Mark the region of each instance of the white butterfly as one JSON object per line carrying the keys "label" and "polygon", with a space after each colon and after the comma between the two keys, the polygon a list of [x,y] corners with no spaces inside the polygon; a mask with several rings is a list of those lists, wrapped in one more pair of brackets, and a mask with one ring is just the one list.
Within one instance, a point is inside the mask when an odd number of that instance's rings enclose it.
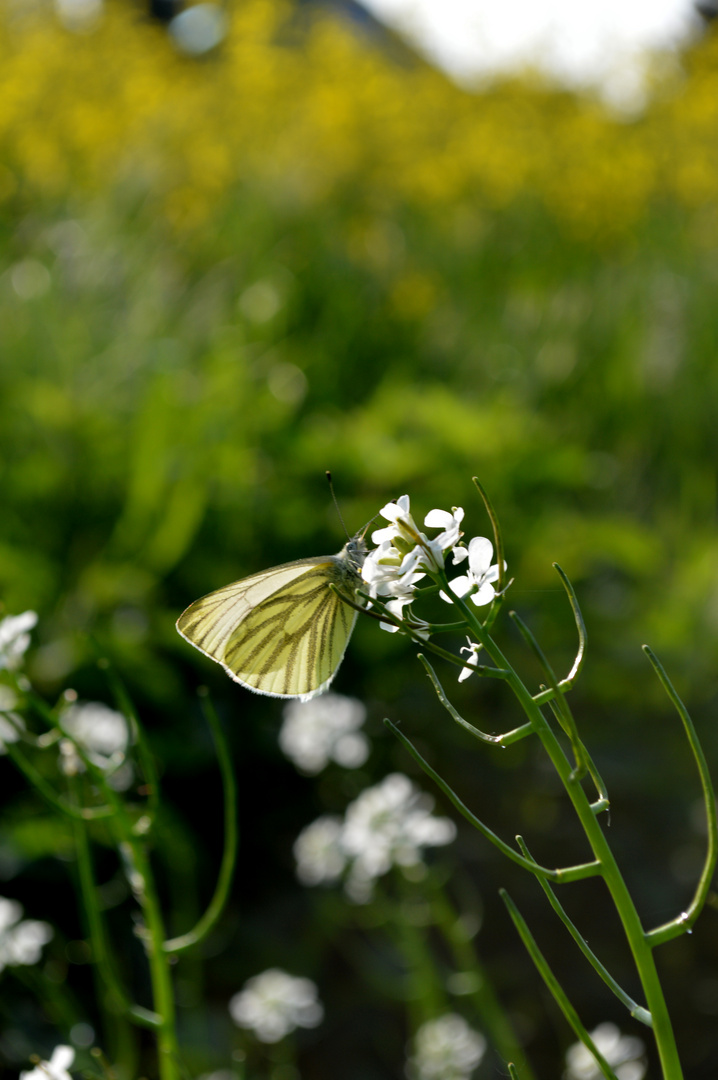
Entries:
{"label": "white butterfly", "polygon": [[329,688],[343,657],[358,614],[338,593],[361,604],[356,592],[362,585],[361,570],[367,552],[363,532],[351,538],[337,555],[295,560],[235,582],[192,603],[176,622],[179,633],[192,645],[223,666],[232,679],[251,690],[274,697],[308,700]]}

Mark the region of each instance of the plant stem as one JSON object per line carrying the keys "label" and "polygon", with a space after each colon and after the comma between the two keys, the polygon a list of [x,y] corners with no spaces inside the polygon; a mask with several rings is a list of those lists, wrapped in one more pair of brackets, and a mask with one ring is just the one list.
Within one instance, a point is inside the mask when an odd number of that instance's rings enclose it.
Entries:
{"label": "plant stem", "polygon": [[530,721],[561,780],[582,826],[618,913],[639,975],[651,1017],[664,1080],[682,1080],[683,1074],[668,1010],[652,952],[632,898],[611,849],[593,812],[588,798],[547,720],[516,672],[469,605],[459,596],[453,600],[461,610],[469,625],[495,665],[506,672],[504,679],[509,684]]}
{"label": "plant stem", "polygon": [[142,936],[148,960],[154,1005],[160,1020],[156,1029],[160,1080],[179,1080],[179,1056],[176,1027],[174,995],[170,971],[170,958],[164,950],[165,929],[152,871],[144,844],[137,836],[130,834],[122,840],[121,847],[131,867],[131,885],[135,896],[143,911],[145,926]]}

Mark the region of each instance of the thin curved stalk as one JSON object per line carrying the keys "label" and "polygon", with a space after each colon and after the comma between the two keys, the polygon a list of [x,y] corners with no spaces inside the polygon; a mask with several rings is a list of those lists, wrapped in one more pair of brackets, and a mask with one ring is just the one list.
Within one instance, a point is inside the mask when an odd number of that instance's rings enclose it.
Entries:
{"label": "thin curved stalk", "polygon": [[[593,782],[595,787],[598,798],[590,805],[595,815],[596,814],[610,809],[610,799],[608,793],[607,787],[600,774],[591,756],[586,749],[585,745],[582,744],[583,750],[583,755],[585,759],[588,774]],[[561,722],[556,700],[553,697],[548,703],[551,710],[559,723]]]}
{"label": "thin curved stalk", "polygon": [[526,948],[543,980],[577,1037],[593,1055],[606,1080],[618,1080],[614,1071],[595,1045],[589,1034],[539,948],[525,921],[507,892],[501,888],[500,894]]}
{"label": "thin curved stalk", "polygon": [[[162,1016],[133,1003],[122,986],[115,971],[110,957],[95,885],[89,841],[84,824],[76,818],[73,824],[80,888],[88,924],[93,960],[114,1007],[140,1025],[157,1030],[162,1024]],[[77,790],[76,778],[70,778],[71,789]]]}
{"label": "thin curved stalk", "polygon": [[[649,1012],[642,1006],[638,1005],[620,986],[593,952],[560,903],[549,883],[545,879],[538,877],[539,882],[552,908],[563,923],[583,954],[601,978],[627,1009],[632,1017],[652,1028],[652,1020]],[[530,853],[522,837],[518,836],[517,841],[524,855],[529,859]]]}
{"label": "thin curved stalk", "polygon": [[499,574],[498,579],[498,592],[502,593],[504,589],[506,572],[503,539],[498,516],[488,495],[478,479],[475,475],[472,480],[483,502],[492,526]]}
{"label": "thin curved stalk", "polygon": [[497,736],[490,735],[481,731],[463,718],[449,700],[432,666],[423,654],[419,653],[418,658],[424,667],[433,685],[438,698],[455,722],[481,741],[491,745],[505,746],[520,740],[533,732],[532,726],[528,723],[510,732]]}
{"label": "thin curved stalk", "polygon": [[[128,876],[134,895],[142,910],[145,926],[141,935],[148,961],[155,1013],[135,1005],[127,1015],[139,1023],[147,1024],[147,1017],[158,1017],[157,1023],[151,1022],[157,1033],[159,1080],[179,1080],[179,1060],[174,997],[168,957],[163,951],[165,934],[161,910],[151,867],[143,841],[150,815],[145,815],[134,823],[118,793],[111,788],[101,768],[92,761],[81,744],[73,739],[73,744],[86,769],[101,789],[108,803],[113,809],[113,823],[119,838],[118,847],[130,869]],[[62,731],[62,725],[58,718],[52,715],[53,722]]]}
{"label": "thin curved stalk", "polygon": [[556,676],[548,660],[532,632],[516,612],[512,611],[509,616],[517,627],[523,638],[538,660],[546,676],[550,689],[555,693],[551,703],[555,707],[554,712],[560,724],[570,741],[575,761],[575,775],[578,780],[586,773],[588,768],[584,748],[578,732],[574,718],[568,705],[559,688]]}
{"label": "thin curved stalk", "polygon": [[705,863],[693,899],[684,912],[674,919],[648,932],[645,937],[652,947],[669,940],[689,930],[698,918],[707,898],[718,855],[718,821],[716,817],[716,805],[714,788],[704,753],[693,723],[684,704],[678,695],[661,663],[649,647],[644,645],[643,650],[654,669],[664,689],[678,712],[699,772],[706,813],[708,842]]}
{"label": "thin curved stalk", "polygon": [[458,796],[421,755],[413,745],[390,720],[385,718],[384,723],[396,736],[425,772],[447,796],[459,812],[487,839],[505,855],[514,862],[535,874],[543,876],[558,883],[580,880],[596,875],[600,872],[601,867],[598,861],[563,868],[551,869],[543,867],[531,859],[527,859],[507,844],[469,810]]}
{"label": "thin curved stalk", "polygon": [[91,820],[112,817],[114,813],[113,807],[104,806],[88,808],[70,803],[57,794],[51,786],[28,759],[17,748],[15,744],[7,743],[5,749],[13,761],[29,782],[48,803],[66,815],[74,819]]}
{"label": "thin curved stalk", "polygon": [[[579,641],[577,653],[572,666],[567,676],[558,682],[557,687],[561,694],[568,692],[572,687],[583,665],[587,638],[585,625],[576,594],[570,581],[558,563],[552,565],[559,575],[566,590],[575,620]],[[555,697],[555,691],[552,687],[534,696],[534,701],[538,704],[547,703]]]}
{"label": "thin curved stalk", "polygon": [[553,567],[559,575],[566,590],[575,620],[579,639],[578,649],[574,663],[569,673],[559,684],[562,691],[570,688],[580,672],[584,659],[587,639],[586,628],[575,591],[568,577],[558,563],[552,563]]}
{"label": "thin curved stalk", "polygon": [[498,569],[497,594],[491,605],[484,625],[487,631],[491,629],[498,615],[503,602],[507,587],[506,576],[506,564],[503,538],[498,517],[488,494],[476,476],[471,478],[482,500],[492,526]]}
{"label": "thin curved stalk", "polygon": [[205,912],[191,931],[164,942],[163,948],[166,953],[176,953],[186,950],[206,937],[219,920],[227,901],[235,869],[238,837],[237,816],[237,795],[233,769],[228,747],[219,719],[209,697],[205,696],[202,702],[203,711],[211,729],[222,776],[224,795],[224,850],[215,892]]}
{"label": "thin curved stalk", "polygon": [[113,664],[105,656],[98,659],[98,666],[105,672],[118,708],[127,719],[137,744],[138,756],[144,777],[144,792],[147,797],[146,812],[154,817],[159,807],[159,782],[153,754],[150,748],[143,728],[133,702]]}

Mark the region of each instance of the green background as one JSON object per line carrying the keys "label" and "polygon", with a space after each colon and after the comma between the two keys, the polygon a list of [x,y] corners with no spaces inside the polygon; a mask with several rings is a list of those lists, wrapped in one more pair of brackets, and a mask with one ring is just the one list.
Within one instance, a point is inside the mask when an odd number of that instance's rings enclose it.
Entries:
{"label": "green background", "polygon": [[[214,55],[188,59],[139,10],[109,6],[97,24],[72,33],[43,8],[3,10],[0,147],[0,593],[6,614],[34,608],[41,616],[27,673],[51,702],[69,685],[84,699],[111,699],[94,661],[97,648],[110,654],[133,696],[165,774],[167,833],[157,853],[172,933],[183,931],[204,902],[222,849],[216,767],[194,690],[208,684],[231,739],[240,784],[242,849],[234,900],[203,968],[190,962],[178,973],[184,1036],[196,1072],[226,1065],[233,1041],[225,1003],[249,976],[272,965],[315,978],[332,1014],[327,1028],[302,1042],[301,1076],[364,1080],[400,1075],[406,1030],[402,960],[333,895],[295,885],[290,847],[300,828],[325,810],[340,812],[363,785],[414,767],[380,725],[384,715],[398,721],[471,806],[507,839],[522,831],[539,859],[555,864],[584,856],[566,806],[533,745],[493,754],[467,743],[433,698],[408,641],[360,623],[335,686],[366,701],[375,751],[359,776],[332,767],[316,782],[297,776],[275,747],[282,704],[246,694],[177,637],[174,619],[198,595],[276,563],[340,549],[344,537],[323,476],[330,468],[349,532],[359,529],[391,498],[409,492],[417,521],[433,507],[465,506],[468,537],[489,531],[470,477],[477,474],[500,513],[511,577],[510,605],[530,624],[561,673],[572,663],[576,630],[552,561],[568,572],[582,604],[590,645],[574,708],[613,797],[610,832],[648,925],[661,923],[688,903],[703,851],[698,782],[678,725],[639,648],[645,640],[659,653],[691,710],[712,764],[718,756],[715,715],[718,590],[716,535],[718,204],[718,48],[709,34],[678,56],[653,59],[646,108],[628,117],[530,76],[464,92],[398,46],[327,12],[311,14],[253,0],[232,12],[228,38]],[[495,892],[504,884],[516,897],[589,1027],[608,1017],[629,1026],[590,972],[574,961],[534,882],[499,861],[475,835],[464,832],[443,861],[469,907],[486,909],[477,944],[542,1076],[558,1076],[569,1035],[523,954]],[[70,905],[67,840],[4,763],[3,893],[21,898],[29,916],[62,923],[71,940],[83,934]],[[716,913],[710,906],[692,936],[663,947],[662,965],[688,1077],[713,1077],[718,1067]],[[631,967],[600,886],[587,882],[564,899],[603,958],[634,991]],[[493,732],[519,720],[503,689],[469,680],[452,694],[467,716]],[[51,1045],[47,1017],[8,998],[3,1022]],[[82,1001],[91,1001],[90,977],[58,947],[56,959]],[[540,676],[509,626],[501,624],[499,639],[532,682]],[[119,935],[129,933],[127,904],[113,912]],[[198,806],[217,822],[214,836],[196,819]],[[117,872],[109,852],[99,875]]]}

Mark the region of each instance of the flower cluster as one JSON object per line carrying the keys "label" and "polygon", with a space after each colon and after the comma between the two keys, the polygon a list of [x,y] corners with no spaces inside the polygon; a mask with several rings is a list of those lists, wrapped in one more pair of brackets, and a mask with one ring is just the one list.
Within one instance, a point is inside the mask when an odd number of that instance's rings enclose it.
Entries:
{"label": "flower cluster", "polygon": [[[447,555],[451,552],[454,564],[469,560],[469,573],[456,578],[449,584],[456,596],[470,595],[475,605],[489,604],[495,595],[494,583],[499,577],[499,565],[490,565],[494,547],[486,537],[474,537],[466,548],[459,543],[463,535],[460,527],[464,516],[464,508],[456,507],[450,512],[438,509],[431,510],[424,519],[424,527],[441,529],[439,533],[431,539],[418,528],[411,514],[409,496],[403,495],[395,502],[387,504],[379,513],[392,524],[374,532],[371,539],[378,545],[367,557],[362,568],[362,575],[373,598],[381,599],[389,613],[400,619],[405,618],[403,608],[413,601],[416,583],[428,573],[436,573],[444,569]],[[387,629],[396,630],[396,626],[385,624]],[[442,593],[444,599],[451,602],[451,598]]]}
{"label": "flower cluster", "polygon": [[[647,1070],[644,1042],[638,1037],[622,1035],[617,1026],[609,1021],[597,1026],[591,1034],[595,1046],[615,1072],[619,1080],[643,1080]],[[572,1045],[566,1053],[566,1069],[563,1080],[599,1080],[603,1074],[593,1056],[584,1044],[579,1042]]]}
{"label": "flower cluster", "polygon": [[[373,532],[372,539],[378,546],[367,556],[362,569],[362,575],[369,588],[370,595],[383,601],[387,611],[397,619],[407,619],[403,609],[413,601],[415,585],[425,576],[425,571],[434,572],[443,568],[446,554],[453,549],[455,562],[466,557],[466,550],[457,546],[461,537],[460,524],[464,515],[463,509],[457,507],[450,515],[447,511],[433,510],[427,515],[424,523],[426,527],[438,527],[443,530],[431,540],[419,530],[410,512],[409,495],[403,495],[397,501],[387,504],[379,513],[392,524]],[[420,633],[426,633],[426,627],[413,620],[414,629]],[[390,623],[382,623],[383,628],[393,632],[398,628]]]}
{"label": "flower cluster", "polygon": [[52,927],[47,923],[35,920],[22,920],[23,909],[21,904],[11,899],[0,897],[0,971],[7,966],[34,965],[40,960],[42,947],[50,941],[53,935]]}
{"label": "flower cluster", "polygon": [[[499,565],[492,564],[493,545],[487,537],[473,537],[465,547],[461,542],[464,511],[461,507],[454,507],[451,512],[439,509],[431,510],[424,519],[424,527],[441,530],[431,539],[418,528],[411,514],[409,496],[403,495],[395,502],[387,504],[379,513],[391,524],[374,532],[371,539],[378,545],[367,557],[361,572],[372,598],[380,601],[387,612],[397,620],[401,620],[414,636],[429,637],[430,625],[418,618],[408,609],[415,598],[416,585],[427,573],[435,575],[444,570],[447,557],[451,552],[453,565],[468,560],[468,572],[452,579],[449,588],[454,597],[468,597],[475,606],[484,606],[492,602],[496,595],[495,583],[499,577]],[[477,653],[480,647],[469,639],[468,648],[461,649],[470,654],[459,678],[461,682],[475,670]],[[382,622],[381,626],[392,633],[400,629],[395,623]],[[448,603],[453,603],[453,597],[442,590],[439,595]]]}
{"label": "flower cluster", "polygon": [[450,1013],[424,1024],[418,1030],[414,1039],[413,1052],[409,1059],[406,1072],[410,1080],[467,1080],[483,1058],[487,1045],[485,1037],[472,1029],[460,1015]]}
{"label": "flower cluster", "polygon": [[280,969],[272,968],[248,980],[243,990],[232,997],[229,1004],[230,1015],[238,1026],[251,1030],[260,1041],[267,1043],[276,1043],[299,1027],[310,1028],[318,1026],[323,1019],[324,1011],[319,999],[316,985],[309,979],[290,975]]}
{"label": "flower cluster", "polygon": [[457,833],[452,820],[432,816],[434,800],[420,791],[405,775],[394,773],[377,785],[364,791],[347,809],[344,820],[328,815],[320,817],[301,832],[294,845],[298,878],[306,885],[329,884],[338,880],[348,868],[344,887],[348,895],[356,904],[370,901],[374,881],[395,866],[417,869],[422,867],[422,848],[449,844]]}
{"label": "flower cluster", "polygon": [[369,743],[365,735],[356,729],[361,727],[366,717],[366,709],[359,700],[334,693],[327,693],[306,702],[290,702],[283,710],[284,721],[279,735],[279,741],[282,751],[304,774],[315,775],[324,769],[331,759],[346,768],[359,768],[366,760],[369,753]]}

